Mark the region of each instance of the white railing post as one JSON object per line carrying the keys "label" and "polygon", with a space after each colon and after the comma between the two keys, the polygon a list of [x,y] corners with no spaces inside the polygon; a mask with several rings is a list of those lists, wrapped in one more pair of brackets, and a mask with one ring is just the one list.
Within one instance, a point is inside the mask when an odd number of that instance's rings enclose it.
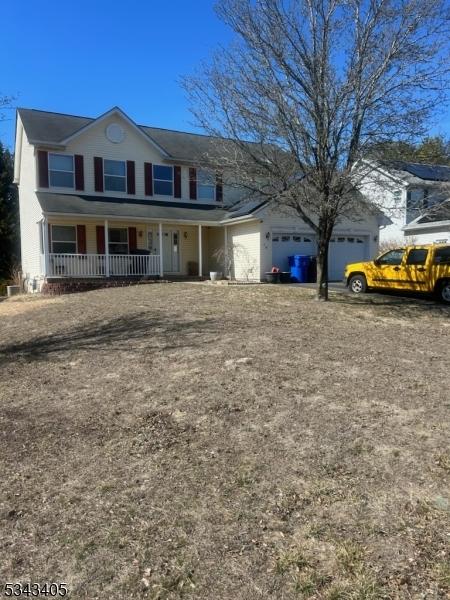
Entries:
{"label": "white railing post", "polygon": [[159,248],[160,252],[159,265],[160,277],[163,278],[163,232],[162,223],[159,223]]}
{"label": "white railing post", "polygon": [[43,255],[44,259],[43,264],[43,271],[44,271],[43,275],[46,276],[50,274],[49,269],[49,254],[50,250],[49,247],[48,226],[48,222],[46,218],[44,218],[41,224],[42,229],[43,249]]}
{"label": "white railing post", "polygon": [[108,220],[104,220],[104,228],[105,250],[105,277],[109,277],[110,275],[109,253],[109,237],[108,224]]}
{"label": "white railing post", "polygon": [[228,236],[227,227],[225,224],[224,229],[224,272],[225,270],[224,276],[227,277],[229,275],[227,271],[228,271]]}
{"label": "white railing post", "polygon": [[198,246],[199,262],[198,273],[199,277],[202,277],[203,273],[203,269],[202,242],[202,225],[198,225]]}

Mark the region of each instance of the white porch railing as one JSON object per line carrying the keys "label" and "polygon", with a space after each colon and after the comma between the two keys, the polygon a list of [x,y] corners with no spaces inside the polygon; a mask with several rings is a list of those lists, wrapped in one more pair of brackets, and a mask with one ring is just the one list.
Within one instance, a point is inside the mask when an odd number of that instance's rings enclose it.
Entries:
{"label": "white porch railing", "polygon": [[47,277],[98,277],[113,276],[150,276],[159,275],[160,271],[159,259],[159,255],[117,255],[91,254],[61,254],[51,253],[48,255],[47,272]]}

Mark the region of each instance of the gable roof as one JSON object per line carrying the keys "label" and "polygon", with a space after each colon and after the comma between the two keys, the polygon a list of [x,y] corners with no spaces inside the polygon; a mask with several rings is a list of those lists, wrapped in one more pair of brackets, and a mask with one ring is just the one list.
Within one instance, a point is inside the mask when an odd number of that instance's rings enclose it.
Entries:
{"label": "gable roof", "polygon": [[224,145],[233,144],[232,140],[204,135],[141,125],[137,125],[119,108],[115,107],[97,118],[93,118],[24,108],[19,108],[18,112],[28,138],[31,143],[54,145],[63,145],[70,139],[111,114],[116,112],[138,129],[147,139],[155,144],[168,158],[191,162],[201,161],[206,154],[215,155]]}
{"label": "gable roof", "polygon": [[104,120],[113,115],[117,115],[127,123],[141,136],[145,138],[147,142],[151,142],[159,151],[166,155],[168,154],[164,149],[153,140],[151,136],[147,134],[131,119],[118,107],[114,107],[97,118],[93,120],[65,138],[61,143],[66,144],[83,133],[90,128],[100,123]]}

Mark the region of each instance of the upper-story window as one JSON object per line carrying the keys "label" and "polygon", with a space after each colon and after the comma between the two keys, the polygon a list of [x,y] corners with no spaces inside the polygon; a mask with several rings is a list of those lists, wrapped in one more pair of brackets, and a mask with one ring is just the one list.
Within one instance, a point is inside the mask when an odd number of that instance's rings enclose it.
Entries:
{"label": "upper-story window", "polygon": [[73,156],[69,155],[49,153],[48,157],[49,171],[49,183],[51,187],[55,187],[74,188],[74,161]]}
{"label": "upper-story window", "polygon": [[214,201],[215,197],[215,179],[214,174],[209,171],[202,169],[198,169],[197,174],[197,195],[198,199],[206,200],[210,200]]}
{"label": "upper-story window", "polygon": [[154,194],[157,195],[173,196],[173,166],[153,165]]}
{"label": "upper-story window", "polygon": [[104,159],[104,187],[105,191],[122,192],[126,192],[126,168],[125,161],[110,160]]}

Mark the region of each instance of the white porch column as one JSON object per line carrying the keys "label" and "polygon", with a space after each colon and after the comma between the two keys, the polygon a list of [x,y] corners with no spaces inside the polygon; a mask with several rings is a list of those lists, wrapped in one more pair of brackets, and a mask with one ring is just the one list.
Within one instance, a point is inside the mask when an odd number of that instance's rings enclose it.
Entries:
{"label": "white porch column", "polygon": [[43,252],[43,257],[44,259],[42,267],[43,267],[43,274],[45,278],[49,273],[49,245],[48,226],[48,222],[45,216],[41,224],[42,230]]}
{"label": "white porch column", "polygon": [[161,221],[158,226],[159,228],[159,253],[160,273],[160,277],[163,278],[163,273],[164,275],[163,268],[163,229]]}
{"label": "white porch column", "polygon": [[225,224],[224,229],[224,277],[228,277],[230,275],[228,272],[228,236],[227,227]]}
{"label": "white porch column", "polygon": [[104,220],[104,227],[105,249],[105,277],[109,277],[110,273],[109,254],[109,237],[108,220]]}
{"label": "white porch column", "polygon": [[202,246],[202,225],[198,225],[198,245],[199,261],[199,265],[198,269],[199,273],[199,277],[202,277],[203,273],[203,267]]}

